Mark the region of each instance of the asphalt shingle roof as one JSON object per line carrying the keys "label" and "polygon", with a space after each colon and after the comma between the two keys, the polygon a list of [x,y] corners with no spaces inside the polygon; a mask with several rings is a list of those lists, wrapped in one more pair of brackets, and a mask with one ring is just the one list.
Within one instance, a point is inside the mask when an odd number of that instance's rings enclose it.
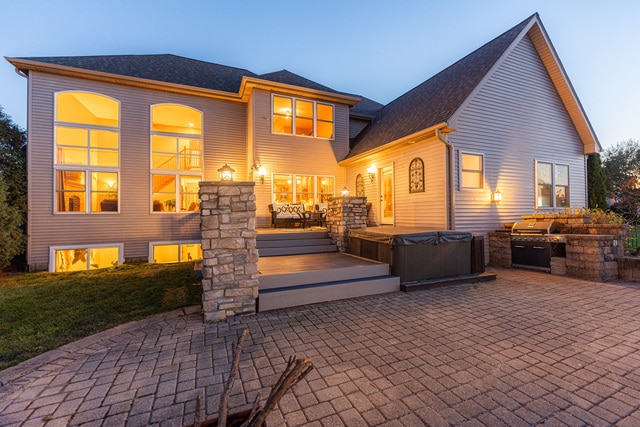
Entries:
{"label": "asphalt shingle roof", "polygon": [[388,104],[377,112],[373,121],[354,141],[354,145],[347,158],[352,157],[448,120],[462,104],[525,27],[537,15],[533,15],[527,19],[429,79]]}

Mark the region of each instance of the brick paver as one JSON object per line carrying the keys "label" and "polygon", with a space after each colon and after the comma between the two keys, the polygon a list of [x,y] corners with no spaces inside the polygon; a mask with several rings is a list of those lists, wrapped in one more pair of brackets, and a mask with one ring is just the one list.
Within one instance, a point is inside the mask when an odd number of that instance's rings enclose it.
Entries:
{"label": "brick paver", "polygon": [[568,426],[593,425],[637,425],[640,421],[640,285],[629,283],[594,283],[520,270],[496,270],[497,282],[374,296],[239,317],[222,323],[205,325],[197,308],[182,310],[124,325],[71,344],[0,372],[0,426],[60,425],[116,426],[173,425],[193,423],[196,395],[202,395],[207,417],[216,415],[219,395],[230,367],[231,344],[246,326],[250,329],[237,379],[231,397],[232,410],[247,407],[260,392],[264,399],[292,354],[311,358],[316,369],[281,401],[280,408],[269,419],[270,425],[300,426],[367,425],[408,426],[420,425],[509,426],[542,424]]}

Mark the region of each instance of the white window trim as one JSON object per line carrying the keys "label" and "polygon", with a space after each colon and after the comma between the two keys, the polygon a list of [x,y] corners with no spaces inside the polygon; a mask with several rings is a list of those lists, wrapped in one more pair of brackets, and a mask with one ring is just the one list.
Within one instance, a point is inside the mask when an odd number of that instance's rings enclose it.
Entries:
{"label": "white window trim", "polygon": [[[485,154],[483,153],[459,150],[458,163],[458,191],[479,191],[485,189],[486,171],[485,158]],[[480,188],[472,187],[462,187],[462,176],[463,172],[462,163],[462,155],[464,154],[479,156],[482,158],[482,183]]]}
{"label": "white window trim", "polygon": [[[178,245],[178,249],[180,252],[180,246],[186,244],[202,244],[201,240],[180,240],[178,241],[159,241],[149,242],[148,259],[150,264],[156,264],[153,258],[153,250],[154,246],[171,245]],[[178,257],[179,259],[181,255],[179,251]],[[176,261],[179,262],[181,261]]]}
{"label": "white window trim", "polygon": [[[83,90],[67,90],[65,91],[59,91],[54,93],[54,106],[53,157],[53,190],[52,207],[54,215],[82,215],[86,214],[111,215],[120,213],[121,200],[120,195],[120,187],[121,143],[121,102],[117,99],[107,95],[98,92]],[[57,143],[57,136],[56,127],[61,126],[77,128],[89,130],[101,130],[117,132],[118,140],[118,167],[113,167],[82,165],[58,164]],[[58,94],[69,93],[77,93],[79,92],[92,94],[108,98],[116,102],[118,106],[118,127],[91,125],[72,122],[58,121],[57,116],[58,110],[57,106],[58,102]],[[57,170],[68,170],[85,172],[85,210],[76,212],[57,211]],[[91,210],[92,192],[90,177],[91,172],[106,172],[117,173],[117,185],[118,207],[117,211],[112,211],[104,212]],[[90,160],[90,148],[88,145],[88,159],[88,163]]]}
{"label": "white window trim", "polygon": [[[271,103],[270,107],[271,113],[271,133],[277,135],[284,135],[305,138],[309,138],[325,140],[335,140],[336,130],[335,120],[336,106],[333,104],[325,102],[316,101],[309,99],[275,93],[271,93]],[[274,110],[273,112],[274,98],[275,97],[287,98],[292,100],[292,110],[291,114],[292,120],[292,133],[276,132],[274,129]],[[297,135],[295,131],[295,109],[295,105],[298,100],[313,103],[313,135]],[[326,138],[317,136],[317,126],[318,122],[317,115],[317,106],[318,104],[332,107],[332,115],[333,135],[331,138]]]}
{"label": "white window trim", "polygon": [[[561,163],[557,163],[552,160],[542,160],[534,159],[534,205],[535,209],[548,210],[560,209],[571,206],[572,189],[571,174],[571,167],[569,164]],[[551,175],[552,181],[551,189],[552,195],[551,200],[553,204],[552,206],[538,206],[538,163],[550,164],[552,167]],[[556,187],[555,170],[556,166],[565,166],[568,170],[568,179],[569,199],[566,206],[555,206],[556,201],[555,197]]]}
{"label": "white window trim", "polygon": [[[175,103],[158,103],[149,106],[149,157],[150,161],[149,168],[150,172],[149,179],[149,212],[154,215],[185,214],[191,214],[195,211],[180,210],[177,202],[181,196],[181,191],[179,183],[181,176],[199,177],[203,182],[204,170],[204,155],[205,151],[204,142],[204,111],[185,104]],[[153,169],[153,154],[152,139],[154,135],[191,139],[199,139],[201,142],[201,151],[200,160],[202,167],[199,173],[175,170],[157,169]],[[200,113],[200,126],[201,132],[199,135],[162,132],[153,130],[153,124],[152,115],[154,106],[175,105],[191,109]],[[153,211],[153,175],[174,175],[176,180],[176,210],[172,212],[170,211]]]}
{"label": "white window trim", "polygon": [[[95,244],[75,245],[53,246],[49,246],[49,265],[48,272],[56,272],[55,266],[55,255],[56,251],[61,250],[65,250],[88,249],[86,250],[105,248],[118,248],[118,265],[122,265],[124,262],[124,256],[123,252],[124,244],[122,243],[112,243],[108,244]],[[88,272],[91,269],[87,269]]]}

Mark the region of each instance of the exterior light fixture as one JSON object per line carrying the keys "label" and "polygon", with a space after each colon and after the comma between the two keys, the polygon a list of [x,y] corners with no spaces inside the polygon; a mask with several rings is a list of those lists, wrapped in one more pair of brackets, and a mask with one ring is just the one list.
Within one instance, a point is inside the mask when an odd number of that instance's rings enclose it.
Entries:
{"label": "exterior light fixture", "polygon": [[491,201],[497,203],[497,204],[501,202],[502,200],[502,193],[498,190],[496,190],[491,196]]}
{"label": "exterior light fixture", "polygon": [[370,180],[371,184],[372,183],[376,180],[375,179],[377,173],[377,169],[375,165],[371,165],[367,170]]}
{"label": "exterior light fixture", "polygon": [[233,181],[233,174],[235,170],[225,163],[225,165],[221,167],[218,171],[220,174],[220,180],[223,181]]}
{"label": "exterior light fixture", "polygon": [[260,179],[260,183],[263,184],[264,184],[266,172],[266,170],[264,166],[259,166],[257,173]]}
{"label": "exterior light fixture", "polygon": [[349,195],[349,191],[346,186],[341,190],[341,193],[343,197],[347,197]]}

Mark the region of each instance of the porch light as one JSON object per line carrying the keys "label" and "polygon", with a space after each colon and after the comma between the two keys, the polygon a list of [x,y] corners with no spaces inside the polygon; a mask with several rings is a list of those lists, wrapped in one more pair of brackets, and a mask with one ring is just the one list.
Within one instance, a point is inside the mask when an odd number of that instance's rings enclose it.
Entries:
{"label": "porch light", "polygon": [[235,170],[225,163],[225,165],[221,167],[218,171],[220,174],[220,180],[223,181],[233,181],[233,174]]}
{"label": "porch light", "polygon": [[376,180],[375,179],[377,173],[377,169],[375,165],[371,165],[367,170],[370,180],[371,184],[372,183]]}
{"label": "porch light", "polygon": [[501,202],[502,200],[502,193],[498,190],[496,190],[491,196],[491,201],[497,203],[497,204]]}
{"label": "porch light", "polygon": [[260,179],[260,183],[263,184],[264,184],[265,177],[266,173],[266,168],[263,166],[259,166],[257,173]]}
{"label": "porch light", "polygon": [[349,191],[346,186],[341,190],[341,194],[343,197],[347,197],[349,195]]}

